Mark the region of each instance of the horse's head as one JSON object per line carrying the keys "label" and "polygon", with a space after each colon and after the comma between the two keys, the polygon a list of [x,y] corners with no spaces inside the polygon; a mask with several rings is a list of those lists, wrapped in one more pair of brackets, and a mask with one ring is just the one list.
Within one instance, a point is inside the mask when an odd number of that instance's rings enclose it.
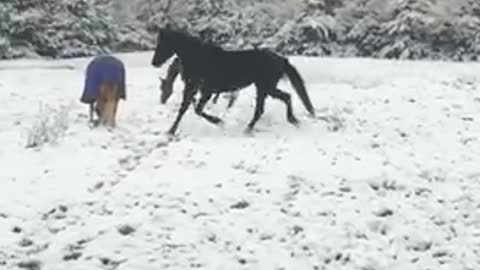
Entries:
{"label": "horse's head", "polygon": [[157,41],[157,43],[154,55],[152,61],[152,65],[155,67],[159,67],[163,65],[168,59],[174,55],[174,46],[172,38],[168,30],[165,30],[161,29],[158,34]]}
{"label": "horse's head", "polygon": [[166,79],[160,78],[161,83],[160,86],[161,95],[160,98],[161,104],[165,104],[171,95],[173,91],[173,84],[168,82]]}

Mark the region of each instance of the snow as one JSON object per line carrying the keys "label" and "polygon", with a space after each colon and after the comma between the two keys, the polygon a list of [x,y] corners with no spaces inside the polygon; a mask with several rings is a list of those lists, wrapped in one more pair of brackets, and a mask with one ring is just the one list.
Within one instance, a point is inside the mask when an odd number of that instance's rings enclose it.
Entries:
{"label": "snow", "polygon": [[[224,98],[217,105],[209,104],[207,110],[225,119],[224,127],[213,126],[189,111],[181,122],[178,137],[169,141],[165,133],[174,120],[180,101],[182,82],[176,81],[174,95],[167,105],[159,105],[158,75],[166,73],[166,65],[160,71],[148,66],[152,52],[119,55],[127,64],[128,100],[120,104],[117,130],[90,129],[87,124],[87,108],[79,102],[88,58],[55,61],[23,60],[0,62],[0,157],[2,186],[0,193],[0,269],[16,269],[19,262],[39,263],[42,269],[350,269],[480,269],[480,124],[479,64],[467,63],[389,61],[383,60],[292,57],[292,63],[299,68],[318,113],[316,118],[309,117],[288,83],[284,80],[279,87],[293,93],[295,112],[303,123],[297,129],[286,122],[284,105],[268,99],[265,113],[252,136],[242,133],[253,114],[254,94],[253,87],[242,91],[234,107],[227,111]],[[68,105],[68,130],[56,143],[26,149],[28,131],[38,117],[39,103],[54,109]]]}

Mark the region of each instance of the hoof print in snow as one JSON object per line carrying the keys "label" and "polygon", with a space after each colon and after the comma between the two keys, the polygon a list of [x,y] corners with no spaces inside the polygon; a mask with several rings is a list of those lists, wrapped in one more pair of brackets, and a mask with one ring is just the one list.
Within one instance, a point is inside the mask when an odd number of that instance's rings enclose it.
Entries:
{"label": "hoof print in snow", "polygon": [[217,236],[215,234],[211,234],[207,236],[207,240],[210,242],[215,243],[217,242]]}
{"label": "hoof print in snow", "polygon": [[60,227],[52,227],[48,228],[48,231],[53,234],[57,234],[62,231],[66,230],[66,227],[62,226]]}
{"label": "hoof print in snow", "polygon": [[162,148],[168,146],[168,142],[158,142],[155,147],[158,148]]}
{"label": "hoof print in snow", "polygon": [[129,225],[123,225],[119,227],[118,226],[117,230],[120,234],[126,236],[131,234],[135,232],[136,230],[135,228]]}
{"label": "hoof print in snow", "polygon": [[80,252],[73,252],[69,254],[68,254],[64,256],[63,255],[63,260],[66,261],[78,260],[82,255],[82,253]]}
{"label": "hoof print in snow", "polygon": [[250,206],[251,205],[247,202],[245,201],[241,201],[239,202],[238,202],[230,206],[231,209],[244,209]]}
{"label": "hoof print in snow", "polygon": [[245,164],[245,161],[240,161],[240,162],[233,165],[232,166],[233,169],[238,170],[242,170],[250,174],[256,174],[259,172],[260,166],[261,165],[255,164],[249,165]]}
{"label": "hoof print in snow", "polygon": [[377,180],[373,180],[369,182],[369,186],[375,191],[395,191],[404,190],[405,188],[405,186],[400,185],[394,180],[387,180],[379,181]]}
{"label": "hoof print in snow", "polygon": [[42,220],[46,220],[51,217],[58,220],[59,219],[65,219],[66,217],[66,212],[68,211],[68,207],[63,205],[61,205],[56,208],[51,209],[50,211],[42,216]]}
{"label": "hoof print in snow", "polygon": [[63,205],[60,205],[58,208],[60,211],[64,213],[68,211],[68,207]]}
{"label": "hoof print in snow", "polygon": [[428,241],[417,241],[407,246],[407,249],[413,250],[417,252],[424,252],[429,251],[432,246],[432,242]]}
{"label": "hoof print in snow", "polygon": [[127,156],[129,157],[120,158],[118,161],[119,165],[125,170],[128,171],[132,171],[135,169],[139,162],[138,158],[138,156]]}
{"label": "hoof print in snow", "polygon": [[40,270],[42,266],[42,264],[39,260],[35,260],[31,259],[33,260],[29,260],[23,261],[18,263],[17,266],[22,269],[33,270]]}
{"label": "hoof print in snow", "polygon": [[265,234],[261,234],[259,238],[262,241],[268,241],[273,239],[274,237],[274,235],[273,234],[269,234],[263,233]]}
{"label": "hoof print in snow", "polygon": [[388,225],[383,222],[380,220],[375,220],[368,223],[368,226],[371,231],[374,232],[378,233],[382,235],[386,235],[387,234],[389,229]]}
{"label": "hoof print in snow", "polygon": [[300,233],[304,231],[303,227],[299,226],[300,225],[295,225],[292,229],[292,234],[294,235],[298,235]]}
{"label": "hoof print in snow", "polygon": [[432,255],[433,258],[439,258],[450,257],[451,255],[448,251],[444,250],[441,250],[434,252]]}
{"label": "hoof print in snow", "polygon": [[427,197],[432,193],[431,189],[427,188],[418,188],[415,190],[415,194],[416,196]]}
{"label": "hoof print in snow", "polygon": [[130,157],[128,156],[129,157],[120,158],[118,161],[119,165],[121,165],[123,167],[129,166],[128,165],[130,162]]}
{"label": "hoof print in snow", "polygon": [[380,209],[374,212],[374,214],[378,217],[383,217],[392,216],[394,212],[393,211],[393,210],[387,208],[383,208],[381,209]]}
{"label": "hoof print in snow", "polygon": [[407,138],[408,136],[408,134],[402,131],[398,131],[399,136],[402,138]]}
{"label": "hoof print in snow", "polygon": [[102,181],[100,181],[96,183],[93,187],[89,189],[90,192],[94,192],[100,189],[104,186],[104,182]]}
{"label": "hoof print in snow", "polygon": [[249,168],[245,168],[245,171],[250,174],[257,174],[259,171],[259,166],[257,165],[253,165],[251,166],[247,167]]}
{"label": "hoof print in snow", "polygon": [[243,265],[247,264],[247,260],[243,258],[239,258],[238,261],[239,263]]}
{"label": "hoof print in snow", "polygon": [[99,258],[99,259],[102,265],[105,266],[109,267],[110,269],[114,269],[116,268],[123,263],[127,261],[127,259],[119,260],[113,260],[109,258],[105,257],[104,257]]}
{"label": "hoof print in snow", "polygon": [[316,119],[318,119],[327,122],[327,130],[333,132],[337,132],[341,130],[344,130],[346,125],[345,126],[346,120],[342,117],[341,116],[341,112],[338,110],[334,111],[332,111],[330,115],[316,117]]}
{"label": "hoof print in snow", "polygon": [[350,255],[348,254],[344,254],[340,252],[336,254],[334,258],[336,260],[334,261],[340,262],[344,264],[348,263],[350,260]]}
{"label": "hoof print in snow", "polygon": [[348,193],[352,191],[351,187],[345,186],[341,187],[339,189],[341,192]]}
{"label": "hoof print in snow", "polygon": [[33,245],[33,241],[27,238],[23,238],[23,239],[19,241],[18,245],[21,247],[29,247]]}

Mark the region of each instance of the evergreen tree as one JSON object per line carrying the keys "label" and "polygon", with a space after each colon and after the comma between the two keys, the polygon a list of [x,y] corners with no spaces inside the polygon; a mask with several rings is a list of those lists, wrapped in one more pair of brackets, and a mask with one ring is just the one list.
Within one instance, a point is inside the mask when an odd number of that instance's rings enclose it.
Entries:
{"label": "evergreen tree", "polygon": [[52,57],[68,57],[90,55],[108,51],[116,39],[113,25],[108,15],[101,9],[96,6],[93,1],[83,0],[30,0],[18,1],[6,0],[1,3],[0,12],[5,12],[6,16],[2,16],[3,20],[1,30],[8,42],[1,43],[0,58],[20,57],[33,54]]}

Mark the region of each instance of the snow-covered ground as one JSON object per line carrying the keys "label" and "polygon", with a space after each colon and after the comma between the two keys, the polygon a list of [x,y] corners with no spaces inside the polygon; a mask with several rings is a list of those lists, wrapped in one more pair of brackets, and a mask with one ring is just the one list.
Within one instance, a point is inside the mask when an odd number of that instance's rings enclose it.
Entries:
{"label": "snow-covered ground", "polygon": [[[181,123],[177,140],[169,141],[164,133],[174,120],[180,101],[182,83],[177,81],[175,93],[167,105],[159,105],[158,78],[166,69],[156,70],[149,66],[151,53],[121,55],[128,67],[128,100],[120,104],[118,126],[113,132],[87,127],[87,107],[79,102],[87,59],[52,61],[29,60],[0,62],[0,269],[26,268],[55,270],[74,269],[263,269],[326,269],[377,270],[442,269],[455,270],[480,269],[480,65],[436,62],[399,62],[355,59],[291,58],[304,77],[318,113],[318,118],[309,118],[295,94],[294,108],[302,123],[298,129],[286,123],[283,103],[268,99],[265,116],[258,122],[256,132],[250,136],[242,133],[253,114],[254,88],[243,90],[233,108],[226,111],[226,99],[206,109],[226,120],[223,127],[213,126],[189,111]],[[56,143],[37,148],[25,148],[29,131],[43,113],[39,113],[40,103],[55,110],[65,105],[66,117],[58,117],[67,129]],[[294,94],[288,82],[283,81],[280,87]]]}

